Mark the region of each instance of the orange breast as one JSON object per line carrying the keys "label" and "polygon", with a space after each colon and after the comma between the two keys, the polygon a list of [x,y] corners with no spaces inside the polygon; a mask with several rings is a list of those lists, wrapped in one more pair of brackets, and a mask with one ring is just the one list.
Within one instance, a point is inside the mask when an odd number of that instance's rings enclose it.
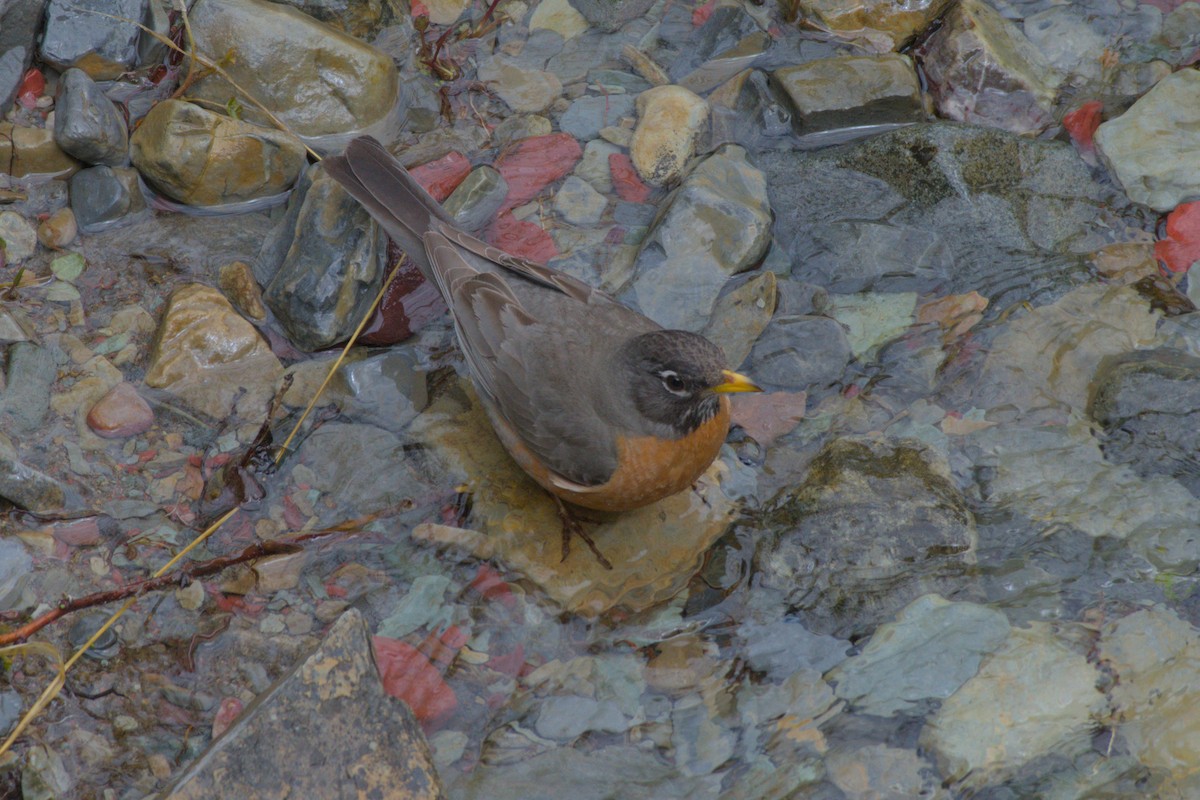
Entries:
{"label": "orange breast", "polygon": [[619,468],[605,484],[582,491],[571,491],[555,484],[549,471],[528,450],[508,426],[501,423],[495,425],[499,437],[516,462],[546,490],[572,504],[603,511],[624,511],[641,507],[688,488],[716,457],[729,431],[729,399],[722,395],[717,415],[683,438],[671,440],[648,437],[618,437]]}

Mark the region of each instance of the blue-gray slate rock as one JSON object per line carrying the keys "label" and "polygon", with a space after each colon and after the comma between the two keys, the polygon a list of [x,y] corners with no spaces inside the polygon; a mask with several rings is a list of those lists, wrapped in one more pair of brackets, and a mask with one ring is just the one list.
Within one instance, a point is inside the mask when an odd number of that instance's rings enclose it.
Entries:
{"label": "blue-gray slate rock", "polygon": [[8,109],[13,101],[22,81],[29,59],[30,49],[23,47],[16,47],[0,53],[0,109]]}
{"label": "blue-gray slate rock", "polygon": [[66,71],[60,78],[56,95],[54,129],[55,140],[61,149],[86,163],[119,166],[128,162],[128,129],[123,115],[101,89],[83,70],[73,68]]}
{"label": "blue-gray slate rock", "polygon": [[6,385],[0,396],[0,409],[8,419],[5,429],[10,433],[27,433],[39,428],[49,407],[51,387],[57,377],[57,367],[53,352],[30,341],[15,342],[8,348],[6,378]]}
{"label": "blue-gray slate rock", "polygon": [[365,210],[324,173],[319,164],[308,169],[289,202],[289,209],[276,235],[262,253],[256,275],[263,281],[263,273],[271,274],[263,299],[275,314],[292,342],[304,350],[317,350],[347,339],[369,308],[386,274],[387,235],[370,219]]}
{"label": "blue-gray slate rock", "polygon": [[599,136],[599,132],[602,128],[614,125],[623,117],[633,116],[634,96],[629,94],[611,94],[586,96],[576,99],[559,119],[559,126],[561,130],[568,133],[581,142],[587,142]]}
{"label": "blue-gray slate rock", "polygon": [[96,79],[114,79],[137,63],[139,32],[136,22],[144,16],[145,0],[50,0],[45,16],[45,24],[39,52],[42,59],[61,70],[77,66]]}
{"label": "blue-gray slate rock", "polygon": [[135,170],[120,167],[97,166],[82,170],[71,177],[69,185],[71,207],[80,231],[84,233],[93,233],[112,226],[146,209],[145,200]]}
{"label": "blue-gray slate rock", "polygon": [[572,0],[571,5],[585,17],[591,25],[605,32],[614,32],[630,21],[644,15],[655,2],[655,0],[623,0],[623,2],[612,2],[612,0]]}
{"label": "blue-gray slate rock", "polygon": [[772,214],[763,173],[750,164],[742,147],[728,144],[697,165],[668,200],[666,212],[659,217],[637,256],[635,280],[623,296],[665,327],[698,331],[704,326],[727,279],[758,264],[769,247]]}
{"label": "blue-gray slate rock", "polygon": [[1081,255],[1112,240],[1115,230],[1131,237],[1145,226],[1114,188],[1101,186],[1068,143],[1035,140],[992,129],[936,123],[913,125],[860,142],[811,153],[770,151],[757,154],[755,162],[767,177],[771,206],[776,210],[775,237],[792,261],[792,276],[839,293],[913,291],[938,295],[977,291],[991,300],[988,314],[1093,280]]}

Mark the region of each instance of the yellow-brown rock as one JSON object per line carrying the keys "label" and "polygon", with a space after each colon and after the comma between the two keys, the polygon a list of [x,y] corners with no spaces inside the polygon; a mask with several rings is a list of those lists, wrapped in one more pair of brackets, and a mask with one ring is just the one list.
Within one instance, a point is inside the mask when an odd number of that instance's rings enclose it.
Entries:
{"label": "yellow-brown rock", "polygon": [[513,462],[497,439],[471,388],[465,392],[448,391],[414,421],[411,431],[417,440],[425,443],[464,479],[471,493],[473,514],[468,522],[486,536],[494,556],[538,585],[551,599],[570,612],[593,618],[614,608],[634,612],[654,606],[679,592],[698,568],[706,550],[724,533],[733,517],[734,505],[719,485],[726,468],[720,459],[688,490],[635,511],[585,518],[581,521],[602,553],[612,562],[613,570],[604,569],[582,541],[572,540],[569,558],[561,561],[561,522],[553,499]]}
{"label": "yellow-brown rock", "polygon": [[800,0],[800,6],[806,18],[814,18],[823,26],[843,36],[869,43],[878,51],[897,50],[926,28],[949,4],[950,0],[908,0],[900,4],[894,0]]}
{"label": "yellow-brown rock", "polygon": [[60,149],[54,140],[52,128],[19,127],[7,122],[0,122],[0,162],[5,172],[13,177],[22,177],[30,175],[45,175],[57,177],[65,177],[77,171],[82,164]]}
{"label": "yellow-brown rock", "polygon": [[631,145],[631,158],[638,173],[647,183],[659,186],[677,181],[694,152],[697,139],[703,132],[708,121],[709,109],[707,102],[693,92],[676,85],[668,85],[653,88],[639,94],[636,105],[639,117]]}
{"label": "yellow-brown rock", "polygon": [[227,299],[216,290],[200,284],[187,284],[172,294],[156,336],[145,381],[151,387],[167,389],[196,411],[221,419],[230,414],[236,401],[238,414],[253,420],[265,418],[267,403],[276,389],[283,374],[282,366],[265,341],[248,321],[237,314]]}
{"label": "yellow-brown rock", "polygon": [[189,205],[210,206],[278,195],[292,185],[306,164],[306,155],[303,145],[292,135],[223,116],[182,101],[168,99],[153,108],[130,139],[131,162],[155,188],[166,196]]}

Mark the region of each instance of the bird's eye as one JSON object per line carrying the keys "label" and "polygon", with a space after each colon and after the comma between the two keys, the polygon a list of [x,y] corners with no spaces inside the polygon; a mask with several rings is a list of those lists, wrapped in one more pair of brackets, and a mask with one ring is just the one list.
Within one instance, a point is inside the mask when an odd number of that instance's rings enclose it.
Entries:
{"label": "bird's eye", "polygon": [[665,370],[659,373],[659,376],[667,390],[675,394],[684,394],[685,386],[683,379],[675,372],[671,370]]}

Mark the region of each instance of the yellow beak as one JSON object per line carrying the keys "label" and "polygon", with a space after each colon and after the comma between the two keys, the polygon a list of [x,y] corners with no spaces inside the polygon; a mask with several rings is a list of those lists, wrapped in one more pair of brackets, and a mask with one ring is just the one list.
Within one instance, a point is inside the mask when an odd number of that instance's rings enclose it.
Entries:
{"label": "yellow beak", "polygon": [[712,392],[723,393],[760,392],[762,389],[745,376],[730,370],[722,370],[722,374],[724,382],[712,388]]}

